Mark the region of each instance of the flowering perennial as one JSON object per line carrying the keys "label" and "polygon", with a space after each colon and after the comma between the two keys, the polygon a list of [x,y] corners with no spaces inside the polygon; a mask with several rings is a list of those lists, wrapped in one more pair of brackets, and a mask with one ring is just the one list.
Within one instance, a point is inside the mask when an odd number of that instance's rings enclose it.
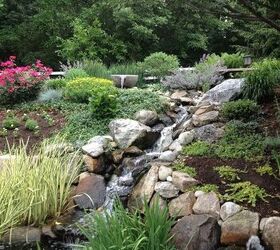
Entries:
{"label": "flowering perennial", "polygon": [[0,63],[0,103],[6,104],[9,103],[13,103],[27,100],[31,97],[36,97],[39,90],[42,82],[48,78],[52,71],[52,69],[47,67],[42,64],[40,60],[37,60],[35,64],[31,65],[18,67],[15,63],[16,57],[14,56],[10,56],[8,61]]}

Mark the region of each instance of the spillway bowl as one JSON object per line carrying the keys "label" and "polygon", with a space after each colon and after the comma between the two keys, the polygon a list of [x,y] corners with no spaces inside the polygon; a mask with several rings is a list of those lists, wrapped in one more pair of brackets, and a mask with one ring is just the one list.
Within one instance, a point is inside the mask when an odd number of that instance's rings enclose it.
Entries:
{"label": "spillway bowl", "polygon": [[137,81],[138,83],[139,76],[137,75],[111,75],[112,79],[114,82],[116,87],[123,88],[131,88],[136,87]]}

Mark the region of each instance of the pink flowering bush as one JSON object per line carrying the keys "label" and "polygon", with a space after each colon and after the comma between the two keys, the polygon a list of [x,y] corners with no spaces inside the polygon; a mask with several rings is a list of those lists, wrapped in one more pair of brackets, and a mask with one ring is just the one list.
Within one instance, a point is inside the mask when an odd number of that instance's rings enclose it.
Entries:
{"label": "pink flowering bush", "polygon": [[34,65],[22,66],[20,67],[15,64],[16,56],[10,56],[9,60],[4,62],[0,63],[0,104],[13,104],[25,101],[36,98],[43,82],[45,80],[48,78],[52,71],[52,69],[47,67],[42,64],[38,59]]}

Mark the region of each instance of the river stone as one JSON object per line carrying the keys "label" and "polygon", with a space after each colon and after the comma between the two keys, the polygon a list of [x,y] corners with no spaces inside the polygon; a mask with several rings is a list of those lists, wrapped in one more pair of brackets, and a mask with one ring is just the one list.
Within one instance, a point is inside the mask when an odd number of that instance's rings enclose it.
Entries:
{"label": "river stone", "polygon": [[172,126],[164,128],[161,132],[161,135],[159,139],[157,141],[154,148],[154,151],[161,152],[162,152],[168,149],[171,144],[172,144],[173,140],[173,126]]}
{"label": "river stone", "polygon": [[196,128],[191,131],[192,132],[194,133],[194,139],[197,140],[202,141],[206,141],[211,143],[216,141],[222,137],[224,132],[225,131],[221,128],[216,127],[214,124],[209,124],[204,126]]}
{"label": "river stone", "polygon": [[155,186],[155,191],[161,196],[164,198],[173,198],[178,196],[179,191],[172,183],[165,181],[167,182],[157,182]]}
{"label": "river stone", "polygon": [[138,183],[134,188],[129,199],[128,203],[128,207],[131,209],[136,208],[143,210],[145,201],[149,202],[153,195],[155,188],[155,186],[158,180],[158,176],[159,166],[153,165],[145,176],[141,178],[141,179]]}
{"label": "river stone", "polygon": [[84,145],[82,148],[83,152],[95,158],[98,157],[104,153],[108,146],[108,145],[112,139],[110,136],[95,136],[89,140],[87,145]]}
{"label": "river stone", "polygon": [[99,174],[103,173],[105,169],[104,160],[102,156],[98,157],[99,158],[94,158],[88,155],[83,155],[83,157],[84,163],[88,171],[89,172],[97,174]]}
{"label": "river stone", "polygon": [[169,212],[171,217],[181,217],[186,216],[192,214],[192,209],[194,204],[196,200],[195,195],[194,197],[194,192],[187,192],[174,199],[171,200],[169,204]]}
{"label": "river stone", "polygon": [[222,223],[221,228],[222,233],[221,238],[221,242],[222,244],[231,245],[229,244],[245,245],[249,238],[253,235],[257,235],[259,227],[259,214],[246,210],[244,210],[230,217],[225,221]]}
{"label": "river stone", "polygon": [[133,145],[137,146],[142,149],[150,146],[154,143],[157,138],[157,134],[152,132],[151,128],[137,121],[129,119],[117,119],[110,122],[109,126],[111,134],[116,142],[120,148],[124,149],[129,147]]}
{"label": "river stone", "polygon": [[226,202],[221,206],[220,215],[221,219],[224,221],[233,215],[241,211],[242,207],[236,204],[237,203],[230,202]]}
{"label": "river stone", "polygon": [[184,192],[189,188],[198,184],[198,181],[192,177],[185,173],[178,171],[174,171],[172,174],[172,181],[175,186],[179,189],[180,189],[180,191]]}
{"label": "river stone", "polygon": [[198,115],[202,115],[204,113],[209,112],[214,110],[215,106],[213,105],[209,105],[205,106],[202,106],[197,109],[194,114],[200,116]]}
{"label": "river stone", "polygon": [[174,100],[179,100],[183,97],[186,97],[187,96],[187,92],[183,90],[177,90],[169,97]]}
{"label": "river stone", "polygon": [[205,192],[200,190],[196,190],[198,191],[195,191],[195,197],[197,198],[202,195],[206,193]]}
{"label": "river stone", "polygon": [[105,180],[104,182],[104,177],[100,175],[92,174],[92,175],[84,177],[79,183],[76,189],[76,194],[74,197],[74,201],[79,208],[82,209],[96,209],[102,206],[105,200],[106,191]]}
{"label": "river stone", "polygon": [[219,114],[219,112],[217,111],[209,111],[211,112],[207,112],[200,115],[193,115],[192,119],[194,126],[199,127],[206,125],[213,122],[217,121]]}
{"label": "river stone", "polygon": [[280,250],[280,217],[269,217],[271,218],[267,218],[264,224],[264,226],[262,234],[262,238],[266,244],[268,246],[274,250]]}
{"label": "river stone", "polygon": [[201,99],[198,104],[199,105],[206,103],[219,103],[221,104],[232,100],[236,98],[241,92],[244,85],[244,79],[229,79],[224,81],[220,84],[211,89],[203,95]]}
{"label": "river stone", "polygon": [[160,166],[159,171],[159,180],[164,181],[166,181],[168,176],[171,176],[173,171],[171,168],[164,166]]}
{"label": "river stone", "polygon": [[178,221],[171,231],[171,234],[175,236],[173,236],[172,240],[177,250],[216,250],[219,242],[220,230],[217,220],[209,215],[190,215],[184,217]]}
{"label": "river stone", "polygon": [[8,232],[4,234],[1,240],[5,243],[13,244],[17,244],[22,243],[20,244],[36,242],[40,242],[42,232],[40,228],[25,226],[27,227],[18,227],[14,228]]}
{"label": "river stone", "polygon": [[209,214],[217,218],[219,218],[220,208],[220,204],[219,199],[216,193],[214,192],[210,192],[199,196],[196,201],[193,207],[193,210],[195,214]]}
{"label": "river stone", "polygon": [[181,152],[183,148],[182,145],[177,141],[179,140],[176,140],[170,145],[169,150],[179,152]]}
{"label": "river stone", "polygon": [[192,142],[194,139],[194,133],[189,131],[185,132],[184,132],[179,135],[178,139],[177,139],[179,143],[183,146],[184,146],[188,144],[192,143]]}
{"label": "river stone", "polygon": [[154,205],[158,204],[158,207],[162,210],[163,210],[167,208],[167,201],[161,197],[158,193],[155,193],[152,198],[150,202],[150,207],[152,206],[156,206]]}
{"label": "river stone", "polygon": [[173,162],[175,161],[177,156],[178,156],[178,153],[175,151],[165,151],[164,153],[163,151],[159,157],[159,161],[160,160],[168,162]]}
{"label": "river stone", "polygon": [[158,120],[158,116],[157,112],[149,110],[139,110],[135,115],[135,119],[141,123],[146,124],[144,125],[152,126],[156,124]]}

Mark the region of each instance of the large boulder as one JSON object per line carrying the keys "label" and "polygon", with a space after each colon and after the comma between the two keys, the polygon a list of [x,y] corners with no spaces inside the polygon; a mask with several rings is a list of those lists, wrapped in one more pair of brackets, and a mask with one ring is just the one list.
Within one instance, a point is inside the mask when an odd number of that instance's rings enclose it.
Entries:
{"label": "large boulder", "polygon": [[186,216],[192,214],[192,209],[194,204],[196,200],[194,193],[195,192],[187,192],[174,199],[170,201],[169,206],[169,210],[170,216],[175,217],[181,217]]}
{"label": "large boulder", "polygon": [[133,145],[137,146],[142,149],[152,146],[153,144],[156,140],[158,136],[158,134],[153,132],[151,128],[137,121],[129,119],[117,119],[110,122],[109,126],[111,134],[118,145],[119,147],[124,149],[129,147]]}
{"label": "large boulder", "polygon": [[198,105],[202,105],[212,103],[224,103],[232,100],[237,97],[241,93],[243,85],[244,85],[244,79],[228,79],[211,89],[203,95]]}
{"label": "large boulder", "polygon": [[97,209],[102,206],[105,200],[106,193],[106,189],[105,182],[103,177],[99,175],[92,174],[85,177],[81,179],[76,189],[76,193],[74,197],[74,201],[79,208],[82,209]]}
{"label": "large boulder", "polygon": [[262,238],[266,244],[274,250],[280,250],[280,217],[271,217],[266,219],[263,227]]}
{"label": "large boulder", "polygon": [[193,210],[195,214],[209,214],[217,218],[219,218],[220,208],[220,204],[219,199],[216,193],[214,192],[209,192],[211,193],[206,193],[199,196],[196,201],[193,207]]}
{"label": "large boulder", "polygon": [[171,232],[173,236],[172,240],[177,250],[216,250],[219,242],[220,231],[218,225],[217,220],[209,215],[189,215],[191,216],[186,216],[181,219],[177,223],[173,228]]}
{"label": "large boulder", "polygon": [[249,238],[253,235],[257,235],[259,227],[259,214],[246,210],[244,210],[230,217],[225,221],[221,224],[222,235],[221,236],[221,242],[222,244],[231,245],[229,244],[245,245]]}
{"label": "large boulder", "polygon": [[148,126],[152,126],[156,124],[158,120],[158,116],[157,112],[149,110],[139,110],[135,115],[135,119],[141,123],[142,123]]}
{"label": "large boulder", "polygon": [[136,208],[143,210],[145,201],[149,202],[153,195],[155,188],[155,186],[158,180],[158,176],[159,166],[153,165],[145,176],[141,178],[141,179],[138,183],[134,188],[129,199],[128,203],[128,207],[131,209]]}

